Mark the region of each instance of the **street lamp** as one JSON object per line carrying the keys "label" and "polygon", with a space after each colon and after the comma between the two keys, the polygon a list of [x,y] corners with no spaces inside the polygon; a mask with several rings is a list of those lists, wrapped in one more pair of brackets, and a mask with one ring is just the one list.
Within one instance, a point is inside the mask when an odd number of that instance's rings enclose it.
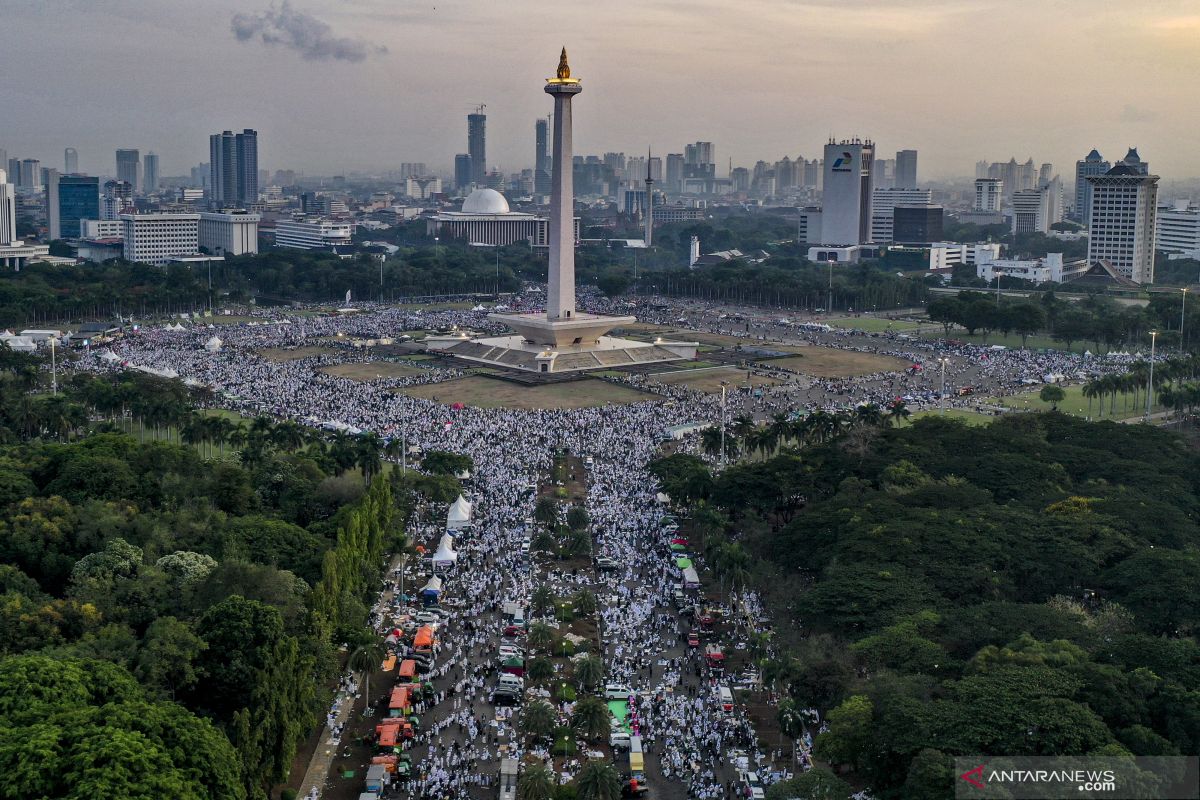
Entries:
{"label": "street lamp", "polygon": [[1182,294],[1181,311],[1180,347],[1180,354],[1184,352],[1185,313],[1186,305],[1187,287],[1183,287],[1181,290]]}
{"label": "street lamp", "polygon": [[727,381],[721,381],[721,461],[723,469],[727,464],[725,441],[726,417]]}
{"label": "street lamp", "polygon": [[945,402],[945,369],[950,359],[944,357],[939,358],[941,374],[941,386],[940,395],[941,413],[944,414],[946,409]]}
{"label": "street lamp", "polygon": [[55,397],[57,394],[57,381],[56,358],[56,353],[57,337],[51,336],[49,340],[52,358],[52,393]]}
{"label": "street lamp", "polygon": [[1157,332],[1151,330],[1151,349],[1149,369],[1146,406],[1145,419],[1149,423],[1150,417],[1153,390],[1153,375],[1154,369],[1155,347]]}

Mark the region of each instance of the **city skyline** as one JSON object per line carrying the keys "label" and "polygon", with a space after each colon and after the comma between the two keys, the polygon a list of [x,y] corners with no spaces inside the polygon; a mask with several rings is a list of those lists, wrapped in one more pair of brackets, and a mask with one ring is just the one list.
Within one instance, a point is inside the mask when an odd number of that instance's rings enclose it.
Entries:
{"label": "city skyline", "polygon": [[[23,113],[8,117],[0,145],[10,153],[55,164],[66,146],[78,148],[81,171],[109,175],[115,148],[129,145],[160,154],[163,176],[182,174],[208,157],[204,131],[254,127],[271,143],[261,167],[300,169],[311,174],[388,170],[405,161],[424,161],[443,174],[467,145],[462,120],[476,104],[488,104],[488,167],[510,172],[532,167],[528,131],[547,104],[516,91],[513,75],[539,75],[538,54],[565,44],[596,89],[582,116],[577,152],[679,152],[686,141],[714,141],[723,172],[730,157],[738,167],[786,156],[815,158],[829,135],[871,137],[882,152],[921,151],[921,181],[970,176],[976,160],[1038,155],[1063,175],[1094,146],[1105,152],[1136,144],[1149,157],[1172,152],[1169,180],[1200,176],[1200,153],[1188,146],[1200,112],[1188,98],[1186,84],[1160,78],[1200,64],[1189,44],[1200,31],[1200,19],[1182,2],[1161,0],[1140,5],[1137,17],[1076,2],[1024,9],[986,0],[930,0],[914,3],[874,0],[846,8],[823,1],[754,0],[752,14],[708,0],[643,8],[620,0],[605,12],[621,26],[598,25],[588,9],[564,6],[548,21],[526,2],[499,7],[451,1],[417,9],[364,0],[326,7],[308,1],[255,9],[220,0],[193,9],[149,0],[124,0],[99,8],[71,2],[72,25],[63,25],[61,6],[16,0],[5,5],[9,23],[0,34],[10,67],[0,94]],[[148,85],[110,80],[128,66],[121,51],[101,43],[136,36],[161,79]],[[986,34],[1005,69],[1003,82],[978,61],[976,34]],[[317,24],[315,36],[288,38],[288,23]],[[68,55],[48,66],[40,56],[49,41]],[[461,101],[446,101],[446,89],[466,84]],[[654,42],[624,35],[635,28],[655,32]],[[331,93],[351,113],[329,114]],[[508,31],[520,47],[496,47]],[[396,82],[397,69],[413,77]],[[206,47],[188,48],[200,36]]]}

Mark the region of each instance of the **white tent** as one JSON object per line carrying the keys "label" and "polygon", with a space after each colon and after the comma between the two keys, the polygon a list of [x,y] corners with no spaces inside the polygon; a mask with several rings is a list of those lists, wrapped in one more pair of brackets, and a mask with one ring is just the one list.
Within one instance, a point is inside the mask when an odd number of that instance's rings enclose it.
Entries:
{"label": "white tent", "polygon": [[12,350],[18,352],[32,353],[37,350],[36,344],[32,338],[27,336],[9,336],[0,337],[0,341],[3,341]]}
{"label": "white tent", "polygon": [[464,470],[456,474],[455,477],[460,480],[466,480],[470,479],[471,475],[470,470]]}
{"label": "white tent", "polygon": [[656,501],[661,504],[669,504],[671,500],[669,495],[661,492],[656,494]]}
{"label": "white tent", "polygon": [[214,335],[204,345],[204,347],[207,351],[215,353],[221,349],[223,343],[221,339]]}
{"label": "white tent", "polygon": [[461,494],[449,508],[447,518],[447,527],[451,529],[456,529],[465,526],[470,523],[472,516],[472,506]]}
{"label": "white tent", "polygon": [[107,362],[113,362],[120,361],[120,357],[116,355],[116,354],[109,350],[105,350],[99,354],[99,358]]}
{"label": "white tent", "polygon": [[452,564],[457,561],[458,553],[453,548],[453,537],[448,533],[443,535],[436,552],[432,557],[432,561],[435,566],[442,564]]}

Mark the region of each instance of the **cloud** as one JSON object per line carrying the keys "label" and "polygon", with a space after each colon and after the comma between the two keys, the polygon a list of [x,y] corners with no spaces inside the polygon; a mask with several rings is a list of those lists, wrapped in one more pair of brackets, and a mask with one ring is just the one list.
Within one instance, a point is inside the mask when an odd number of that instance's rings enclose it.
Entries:
{"label": "cloud", "polygon": [[337,36],[330,25],[308,14],[292,8],[288,0],[284,0],[277,8],[274,4],[267,10],[258,14],[237,13],[232,17],[231,28],[236,38],[244,42],[258,38],[266,45],[281,45],[300,53],[303,58],[310,60],[322,60],[333,59],[359,63],[371,55],[389,52],[385,46],[372,44],[361,39]]}

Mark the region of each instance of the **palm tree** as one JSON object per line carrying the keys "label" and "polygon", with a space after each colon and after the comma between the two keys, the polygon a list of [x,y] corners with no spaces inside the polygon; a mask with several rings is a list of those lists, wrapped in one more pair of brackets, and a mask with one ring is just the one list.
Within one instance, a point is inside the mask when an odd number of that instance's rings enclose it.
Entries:
{"label": "palm tree", "polygon": [[911,413],[908,409],[904,401],[898,399],[891,404],[888,409],[888,418],[897,426],[910,417]]}
{"label": "palm tree", "polygon": [[792,436],[792,426],[791,421],[786,413],[779,412],[772,415],[767,428],[770,432],[776,448],[787,442]]}
{"label": "palm tree", "polygon": [[555,599],[554,592],[547,586],[543,585],[535,589],[531,598],[531,607],[534,614],[544,614],[553,608]]}
{"label": "palm tree", "polygon": [[404,449],[404,440],[393,438],[388,440],[384,447],[383,452],[385,458],[394,461],[400,461],[402,457]]}
{"label": "palm tree", "polygon": [[276,425],[271,433],[272,440],[276,447],[289,452],[299,449],[304,442],[304,432],[300,425],[292,420],[285,420]]}
{"label": "palm tree", "polygon": [[571,725],[587,739],[592,740],[598,740],[610,731],[610,713],[606,704],[602,699],[596,696],[587,696],[577,702],[571,718]]}
{"label": "palm tree", "polygon": [[358,672],[362,675],[362,683],[364,688],[366,709],[370,710],[369,691],[370,675],[379,667],[384,657],[384,652],[378,641],[373,640],[358,647],[351,653],[348,663],[349,668],[353,671]]}
{"label": "palm tree", "polygon": [[592,549],[592,539],[590,533],[585,530],[573,530],[568,534],[565,546],[565,551],[568,556],[575,558],[583,557],[589,555]]}
{"label": "palm tree", "polygon": [[362,470],[365,484],[370,484],[371,479],[382,470],[382,466],[380,457],[381,445],[380,437],[375,432],[367,432],[356,437],[354,446],[357,464]]}
{"label": "palm tree", "polygon": [[621,800],[621,780],[616,770],[611,764],[597,760],[589,760],[582,767],[576,777],[577,800]]}
{"label": "palm tree", "polygon": [[777,718],[781,733],[792,741],[792,754],[794,763],[796,756],[796,741],[804,734],[804,719],[794,699],[788,698],[780,702],[777,714]]}
{"label": "palm tree", "polygon": [[526,669],[527,677],[533,682],[540,683],[548,680],[554,676],[554,668],[552,663],[548,658],[542,657],[535,657],[528,662]]}
{"label": "palm tree", "polygon": [[598,655],[589,654],[579,659],[574,665],[574,676],[581,690],[595,688],[603,681],[605,671],[602,659]]}
{"label": "palm tree", "polygon": [[719,457],[721,450],[721,446],[723,437],[721,428],[717,426],[713,426],[705,429],[701,433],[700,441],[701,447],[704,453],[712,457]]}
{"label": "palm tree", "polygon": [[589,616],[595,613],[597,609],[597,600],[595,594],[591,591],[585,588],[576,593],[571,601],[575,612],[583,616]]}
{"label": "palm tree", "polygon": [[537,622],[530,625],[527,637],[527,642],[532,650],[543,652],[548,652],[552,647],[554,640],[554,631],[549,625],[543,622]]}
{"label": "palm tree", "polygon": [[538,764],[524,767],[517,780],[517,800],[551,800],[554,794],[556,786],[556,779],[552,772],[544,765]]}
{"label": "palm tree", "polygon": [[748,415],[743,414],[734,419],[732,425],[732,429],[736,437],[744,444],[746,439],[756,430],[757,426],[752,417]]}
{"label": "palm tree", "polygon": [[534,700],[524,707],[519,719],[519,728],[524,734],[538,739],[547,738],[552,734],[557,724],[557,715],[554,708],[547,702],[543,700]]}
{"label": "palm tree", "polygon": [[879,426],[883,424],[883,414],[879,406],[873,403],[864,403],[856,408],[854,414],[854,420],[857,424],[869,426]]}

